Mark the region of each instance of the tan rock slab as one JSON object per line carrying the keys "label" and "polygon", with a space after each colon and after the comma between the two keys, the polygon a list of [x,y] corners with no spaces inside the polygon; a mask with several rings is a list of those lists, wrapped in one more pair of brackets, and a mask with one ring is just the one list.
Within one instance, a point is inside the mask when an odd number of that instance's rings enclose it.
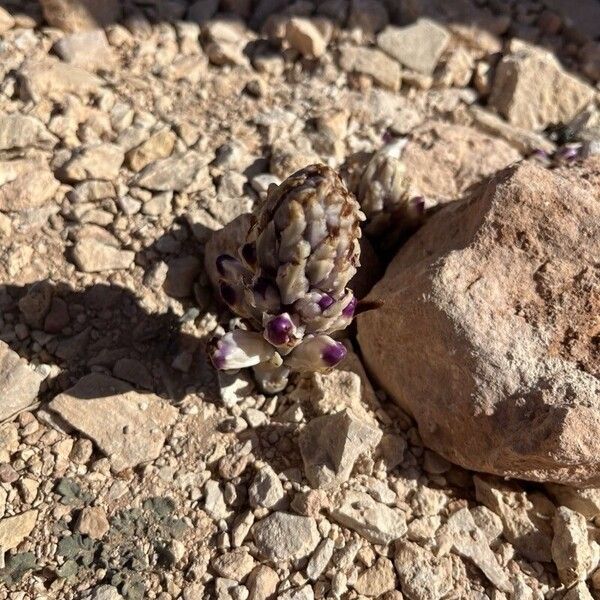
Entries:
{"label": "tan rock slab", "polygon": [[565,586],[570,586],[576,582],[585,580],[593,564],[592,553],[588,539],[587,523],[584,516],[566,507],[559,507],[554,515],[553,524],[554,535],[551,548],[552,556],[557,568],[560,579]]}
{"label": "tan rock slab", "polygon": [[8,419],[35,403],[40,385],[44,378],[41,374],[37,373],[33,368],[4,342],[0,341],[0,422]]}
{"label": "tan rock slab", "polygon": [[511,484],[495,478],[475,476],[474,480],[477,500],[491,510],[501,518],[503,526],[503,535],[523,556],[531,560],[546,562],[551,561],[552,521],[555,510],[554,506],[544,495],[537,493],[528,494],[516,484]]}
{"label": "tan rock slab", "polygon": [[368,493],[351,490],[346,490],[340,494],[334,506],[330,512],[332,519],[344,526],[356,532],[373,544],[387,544],[402,537],[407,532],[406,521],[403,513],[375,500]]}
{"label": "tan rock slab", "polygon": [[393,563],[388,558],[380,557],[375,564],[361,573],[353,587],[360,595],[368,597],[378,597],[395,588],[396,584],[396,576]]}
{"label": "tan rock slab", "polygon": [[38,510],[30,510],[14,516],[4,518],[0,520],[0,552],[4,552],[12,549],[18,546],[32,531],[36,523],[38,514]]}
{"label": "tan rock slab", "polygon": [[44,16],[48,24],[68,32],[86,31],[118,22],[122,11],[121,3],[117,0],[40,0]]}
{"label": "tan rock slab", "polygon": [[502,139],[484,133],[470,127],[434,121],[430,121],[413,130],[410,139],[402,152],[402,161],[411,177],[412,184],[422,195],[440,201],[456,200],[469,188],[521,158],[517,150]]}
{"label": "tan rock slab", "polygon": [[72,93],[79,96],[86,96],[98,90],[103,82],[99,77],[79,67],[64,63],[53,57],[48,57],[41,60],[28,58],[18,71],[18,77],[20,84],[19,90],[21,99],[25,101],[32,100],[37,102],[46,97],[61,100],[65,94]]}
{"label": "tan rock slab", "polygon": [[50,149],[57,143],[58,139],[46,129],[45,125],[38,119],[34,117],[17,113],[13,113],[0,116],[0,150],[8,150],[18,148],[36,147]]}
{"label": "tan rock slab", "polygon": [[77,531],[94,539],[101,539],[108,531],[110,527],[105,510],[100,507],[85,507],[81,512],[77,524]]}
{"label": "tan rock slab", "polygon": [[431,75],[448,43],[450,35],[446,29],[430,19],[422,18],[410,25],[405,27],[387,26],[377,37],[377,45],[385,52],[403,65],[413,70],[426,75]]}
{"label": "tan rock slab", "polygon": [[376,83],[393,91],[399,90],[401,79],[401,68],[399,64],[384,53],[377,49],[351,46],[344,46],[340,48],[339,61],[340,68],[348,72],[353,72],[370,76]]}
{"label": "tan rock slab", "polygon": [[103,374],[93,373],[83,377],[71,388],[55,397],[49,405],[51,410],[57,413],[73,427],[92,439],[104,454],[110,459],[112,468],[117,472],[153,460],[158,457],[165,441],[165,431],[176,419],[178,410],[154,394],[141,394],[132,389],[130,385]]}
{"label": "tan rock slab", "polygon": [[116,180],[119,174],[119,170],[124,160],[125,156],[123,150],[115,144],[109,143],[102,143],[85,146],[73,153],[72,157],[61,167],[59,177],[68,181],[103,180],[112,181]]}
{"label": "tan rock slab", "polygon": [[497,67],[492,89],[488,104],[504,117],[513,125],[537,131],[541,131],[549,125],[569,122],[594,97],[594,89],[573,75],[566,72],[552,54],[522,43],[517,44],[513,42],[511,46],[514,51],[504,56]]}
{"label": "tan rock slab", "polygon": [[7,161],[0,161],[0,210],[9,211],[21,211],[39,207],[50,201],[58,189],[60,184],[56,179],[46,163],[33,159],[18,159]]}
{"label": "tan rock slab", "polygon": [[53,49],[56,54],[64,61],[69,64],[91,70],[102,69],[110,69],[115,62],[116,56],[109,44],[106,35],[102,29],[96,29],[89,31],[77,32],[62,38],[54,44]]}
{"label": "tan rock slab", "polygon": [[78,241],[73,248],[73,261],[80,271],[89,273],[94,272],[99,272],[111,270],[127,269],[132,265],[135,257],[135,252],[128,250],[121,250],[91,237]]}
{"label": "tan rock slab", "polygon": [[285,38],[289,45],[305,57],[310,58],[318,58],[324,54],[327,48],[327,43],[320,31],[313,22],[309,19],[301,17],[294,17],[289,20],[286,25],[286,29]]}
{"label": "tan rock slab", "polygon": [[177,138],[174,132],[168,129],[162,129],[154,134],[141,144],[127,153],[126,158],[127,164],[130,169],[137,172],[155,160],[162,158],[167,158],[173,151]]}

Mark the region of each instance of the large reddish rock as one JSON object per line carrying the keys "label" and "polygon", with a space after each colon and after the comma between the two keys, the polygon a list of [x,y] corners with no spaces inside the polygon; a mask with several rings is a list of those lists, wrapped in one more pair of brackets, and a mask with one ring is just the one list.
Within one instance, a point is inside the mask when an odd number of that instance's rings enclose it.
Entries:
{"label": "large reddish rock", "polygon": [[382,308],[358,316],[358,339],[368,368],[384,389],[405,409],[414,415],[425,443],[450,460],[471,469],[532,480],[585,485],[600,485],[600,356],[598,352],[600,300],[600,185],[600,157],[595,157],[574,170],[552,172],[527,162],[508,168],[467,199],[449,205],[437,213],[399,252],[367,300],[383,300]]}

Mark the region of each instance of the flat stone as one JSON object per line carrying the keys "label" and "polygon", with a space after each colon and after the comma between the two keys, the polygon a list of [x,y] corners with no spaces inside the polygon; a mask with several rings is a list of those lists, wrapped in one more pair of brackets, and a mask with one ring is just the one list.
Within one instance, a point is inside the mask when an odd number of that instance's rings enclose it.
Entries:
{"label": "flat stone", "polygon": [[600,488],[578,488],[554,484],[547,484],[546,488],[551,495],[556,499],[558,505],[567,507],[583,515],[586,519],[590,520],[594,519],[600,515]]}
{"label": "flat stone", "polygon": [[332,557],[335,547],[334,541],[328,538],[321,541],[312,554],[307,566],[306,571],[308,578],[312,581],[317,581],[323,572],[324,572]]}
{"label": "flat stone", "polygon": [[227,507],[222,489],[217,481],[212,479],[206,482],[204,490],[205,497],[204,500],[204,511],[216,521],[230,517],[231,512]]}
{"label": "flat stone", "polygon": [[544,496],[538,493],[528,494],[515,484],[510,484],[503,482],[497,478],[475,476],[474,480],[477,500],[486,506],[501,518],[503,525],[503,535],[526,559],[549,563],[552,559],[550,548],[552,541],[552,529],[551,522],[556,507]]}
{"label": "flat stone", "polygon": [[193,285],[201,270],[201,263],[200,259],[194,256],[182,256],[184,257],[175,258],[168,262],[168,270],[166,279],[164,283],[163,288],[168,295],[173,297],[180,298],[187,297],[193,294]]}
{"label": "flat stone", "polygon": [[513,125],[536,131],[540,131],[552,124],[567,123],[594,97],[594,89],[576,77],[564,71],[556,58],[550,53],[522,43],[517,44],[513,42],[511,46],[512,52],[504,55],[496,68],[494,81],[488,104]]}
{"label": "flat stone", "polygon": [[257,472],[248,489],[248,501],[252,507],[260,507],[272,509],[278,505],[284,497],[285,493],[281,481],[273,469],[269,465],[265,465]]}
{"label": "flat stone", "polygon": [[55,334],[59,333],[69,324],[70,320],[67,303],[62,298],[55,296],[52,300],[48,313],[45,317],[43,325],[44,332]]}
{"label": "flat stone", "polygon": [[82,181],[90,179],[114,181],[118,178],[120,168],[123,163],[125,156],[123,151],[119,146],[109,143],[102,143],[82,147],[75,152],[67,162],[63,165],[59,171],[59,177],[67,181]]}
{"label": "flat stone", "polygon": [[58,138],[48,131],[42,122],[38,119],[34,117],[17,113],[0,115],[0,150],[9,150],[17,148],[22,148],[35,147],[45,149],[51,148],[57,143]]}
{"label": "flat stone", "polygon": [[521,158],[520,154],[510,145],[503,140],[481,132],[473,128],[436,121],[429,121],[411,131],[411,138],[403,150],[401,159],[405,166],[407,172],[411,174],[411,183],[415,190],[427,197],[440,201],[456,200],[469,188]]}
{"label": "flat stone", "polygon": [[34,369],[5,343],[0,340],[0,422],[7,420],[35,403],[39,389],[44,377]]}
{"label": "flat stone", "polygon": [[[383,308],[358,315],[358,338],[366,366],[385,391],[416,419],[424,444],[446,458],[467,468],[509,477],[592,487],[600,482],[600,414],[596,400],[600,393],[590,320],[599,303],[592,291],[597,285],[596,258],[600,253],[600,203],[598,199],[600,158],[592,157],[571,167],[551,171],[530,163],[520,163],[505,170],[462,200],[442,208],[403,246],[367,299],[374,302],[384,299]],[[565,345],[564,340],[573,336],[576,341]]]}
{"label": "flat stone", "polygon": [[335,505],[330,512],[332,518],[340,524],[354,531],[372,543],[377,544],[387,544],[402,537],[407,532],[406,520],[403,513],[375,500],[367,493],[350,490],[347,490],[341,493]]}
{"label": "flat stone", "polygon": [[140,361],[135,359],[125,357],[116,361],[116,362],[113,368],[113,375],[118,378],[146,389],[152,389],[153,385],[153,379],[151,374],[147,367]]}
{"label": "flat stone", "polygon": [[108,198],[114,198],[116,194],[115,187],[110,181],[102,180],[87,180],[75,185],[72,197],[73,201],[82,202],[92,202]]}
{"label": "flat stone", "polygon": [[56,58],[48,57],[42,60],[34,59],[27,59],[17,73],[20,84],[19,93],[22,100],[26,101],[31,100],[38,102],[43,98],[62,100],[65,94],[70,93],[80,96],[85,96],[98,91],[103,82],[99,77],[79,67],[62,62]]}
{"label": "flat stone", "polygon": [[99,29],[75,33],[66,36],[57,41],[53,46],[53,50],[63,61],[72,65],[91,70],[102,69],[108,69],[115,63],[116,58],[103,30]]}
{"label": "flat stone", "polygon": [[500,517],[486,506],[478,505],[470,509],[471,514],[475,523],[483,532],[489,543],[493,542],[503,533],[503,524]]}
{"label": "flat stone", "polygon": [[309,422],[301,432],[299,442],[306,476],[313,487],[332,488],[349,479],[353,468],[356,461],[361,454],[372,451],[381,440],[382,434],[381,430],[360,420],[349,410],[345,409],[339,413],[318,417]]}
{"label": "flat stone", "polygon": [[[141,394],[132,389],[129,384],[99,373],[93,373],[83,377],[71,388],[55,397],[49,405],[50,409],[61,416],[67,423],[93,440],[103,453],[108,457],[115,472],[151,461],[158,457],[165,441],[165,430],[176,420],[177,410],[154,394]],[[110,415],[110,418],[100,418],[101,415]]]}
{"label": "flat stone", "polygon": [[0,519],[0,551],[5,552],[18,546],[32,531],[36,523],[38,514],[38,510],[30,510],[17,515]]}
{"label": "flat stone", "polygon": [[374,82],[393,91],[398,91],[400,87],[401,77],[401,69],[398,63],[378,49],[352,46],[341,46],[339,53],[339,67],[345,71],[367,75],[372,78]]}
{"label": "flat stone", "polygon": [[300,516],[282,512],[276,512],[257,522],[253,525],[251,531],[257,548],[262,555],[273,562],[281,562],[300,559],[305,557],[313,551],[319,541],[320,537],[315,520],[310,517]]}
{"label": "flat stone", "polygon": [[326,41],[318,28],[310,19],[301,17],[293,17],[287,22],[285,32],[285,38],[289,45],[296,50],[303,56],[309,58],[319,58],[326,52],[327,46]]}
{"label": "flat stone", "polygon": [[363,381],[360,375],[350,370],[350,362],[344,361],[333,371],[322,373],[314,373],[306,380],[308,397],[315,412],[320,415],[329,415],[348,410],[357,418],[365,423],[376,426],[377,422],[369,413],[365,407],[369,405],[369,383]]}
{"label": "flat stone", "polygon": [[409,541],[400,540],[396,543],[395,548],[394,562],[403,594],[412,600],[439,600],[452,591],[453,582],[452,577],[453,568],[450,556],[436,557],[427,549]]}
{"label": "flat stone", "polygon": [[73,260],[78,269],[83,272],[98,272],[110,270],[127,269],[132,265],[136,254],[132,251],[119,249],[92,238],[86,238],[77,242],[73,248],[72,253]]}
{"label": "flat stone", "polygon": [[[220,188],[218,193],[214,195],[210,195],[203,203],[206,209],[222,224],[227,224],[231,222],[239,216],[251,213],[253,208],[253,199],[247,195],[240,193],[232,194],[231,188],[226,188],[222,193]],[[238,180],[237,184],[242,184],[241,188],[245,182],[242,182],[238,177],[234,177]],[[235,178],[228,177],[228,182],[233,183]]]}
{"label": "flat stone", "polygon": [[31,159],[18,159],[9,161],[0,161],[0,210],[9,211],[22,211],[37,208],[44,205],[53,198],[60,184],[55,178],[46,163]]}
{"label": "flat stone", "polygon": [[434,537],[441,524],[441,517],[438,515],[430,515],[413,519],[408,525],[407,538],[412,541],[422,543],[430,542]]}
{"label": "flat stone", "polygon": [[436,537],[439,549],[447,551],[451,549],[460,556],[474,563],[498,590],[508,593],[513,593],[513,587],[508,576],[499,563],[494,553],[491,549],[486,535],[476,524],[468,508],[464,508],[452,514],[446,523],[439,531]]}
{"label": "flat stone", "polygon": [[307,584],[299,588],[294,588],[286,591],[278,595],[278,600],[314,600],[315,596],[313,590],[311,586]]}
{"label": "flat stone", "polygon": [[501,138],[522,154],[527,155],[537,150],[541,150],[551,155],[556,149],[555,144],[543,135],[523,128],[512,125],[493,113],[477,105],[473,105],[469,107],[469,114],[473,119],[474,125],[484,132],[492,135]]}
{"label": "flat stone", "polygon": [[102,585],[94,588],[92,596],[93,600],[123,600],[123,597],[114,586],[108,585]]}
{"label": "flat stone", "polygon": [[117,0],[103,0],[99,2],[95,0],[40,0],[44,16],[49,25],[67,32],[73,32],[91,30],[111,24],[119,22],[122,11],[121,3]]}
{"label": "flat stone", "polygon": [[0,33],[4,33],[12,28],[15,24],[15,20],[9,12],[5,8],[0,7]]}
{"label": "flat stone", "polygon": [[258,565],[251,573],[248,578],[246,584],[250,593],[249,600],[267,600],[273,597],[279,582],[279,578],[276,571],[267,565]]}
{"label": "flat stone", "polygon": [[253,569],[255,565],[255,561],[246,549],[239,548],[223,554],[214,559],[211,564],[213,568],[219,576],[234,580],[238,582],[243,582]]}
{"label": "flat stone", "polygon": [[566,507],[557,507],[553,521],[554,534],[551,547],[552,557],[556,566],[561,582],[567,587],[579,581],[585,581],[591,569],[593,562],[588,536],[587,524],[584,516]]}
{"label": "flat stone", "polygon": [[147,189],[155,191],[183,191],[192,184],[197,173],[208,162],[193,150],[181,156],[174,156],[157,160],[148,165],[132,180],[131,184]]}
{"label": "flat stone", "polygon": [[174,132],[169,129],[162,129],[152,135],[140,145],[134,148],[127,153],[126,158],[128,167],[135,172],[140,171],[149,164],[156,160],[169,157],[173,151],[177,137]]}
{"label": "flat stone", "polygon": [[370,597],[379,597],[387,592],[395,589],[396,585],[396,576],[393,563],[388,559],[384,557],[380,557],[373,565],[361,573],[353,587],[359,595]]}
{"label": "flat stone", "polygon": [[447,45],[450,38],[449,32],[443,27],[431,20],[424,18],[420,18],[415,23],[405,27],[387,26],[377,37],[377,43],[378,47],[403,65],[413,70],[426,75],[431,75]]}
{"label": "flat stone", "polygon": [[94,539],[100,539],[109,531],[110,527],[105,510],[100,507],[84,507],[81,512],[77,524],[77,531]]}

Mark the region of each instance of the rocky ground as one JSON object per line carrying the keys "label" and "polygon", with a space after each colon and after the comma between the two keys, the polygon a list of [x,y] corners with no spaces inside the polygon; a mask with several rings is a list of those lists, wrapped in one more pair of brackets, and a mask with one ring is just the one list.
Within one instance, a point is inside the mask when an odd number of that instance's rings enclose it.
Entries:
{"label": "rocky ground", "polygon": [[4,2],[0,14],[0,446],[0,599],[247,599],[381,598],[386,600],[600,598],[600,491],[504,481],[454,466],[424,446],[413,420],[369,382],[358,355],[351,351],[340,370],[292,381],[284,393],[264,397],[247,374],[217,376],[203,353],[206,341],[232,318],[216,299],[203,266],[204,246],[214,231],[260,204],[270,184],[313,162],[324,162],[351,175],[353,162],[395,138],[408,137],[402,157],[415,186],[431,206],[454,201],[509,164],[523,159],[550,169],[599,153],[600,5],[593,0],[568,1],[302,0],[199,0],[189,5],[183,0],[130,2],[123,17],[117,2],[47,0],[45,18],[37,2]]}

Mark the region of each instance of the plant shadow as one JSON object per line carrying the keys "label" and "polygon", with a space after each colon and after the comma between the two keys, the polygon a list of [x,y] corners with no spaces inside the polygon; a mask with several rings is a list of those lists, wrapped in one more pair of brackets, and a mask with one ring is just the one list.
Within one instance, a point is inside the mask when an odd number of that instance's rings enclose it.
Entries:
{"label": "plant shadow", "polygon": [[[46,400],[72,385],[86,373],[101,372],[125,380],[141,390],[155,393],[175,402],[181,401],[190,391],[216,398],[218,390],[215,374],[204,352],[206,339],[185,331],[188,313],[180,317],[171,311],[156,313],[148,311],[132,291],[118,285],[98,283],[81,290],[74,290],[69,284],[41,281],[22,286],[0,284],[0,311],[5,321],[18,321],[20,312],[28,322],[29,335],[19,335],[23,328],[10,328],[14,333],[5,336],[3,340],[18,354],[32,363],[49,365],[51,372],[43,387],[42,400]],[[23,306],[29,296],[30,306],[43,295],[42,307],[29,306],[25,316],[19,305]]]}

